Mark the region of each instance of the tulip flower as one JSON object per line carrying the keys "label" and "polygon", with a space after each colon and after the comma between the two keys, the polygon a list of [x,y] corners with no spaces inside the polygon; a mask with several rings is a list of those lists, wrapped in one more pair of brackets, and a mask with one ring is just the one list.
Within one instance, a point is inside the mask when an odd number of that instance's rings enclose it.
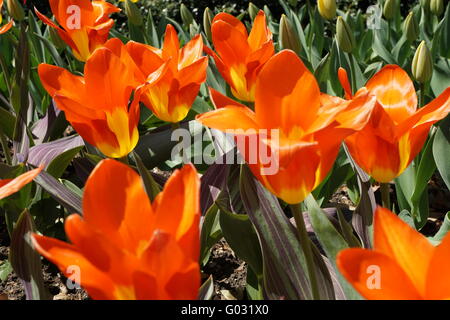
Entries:
{"label": "tulip flower", "polygon": [[[5,25],[0,27],[0,35],[5,33],[10,30],[13,25],[13,20],[12,20],[6,24]],[[1,12],[3,5],[4,1],[2,0],[0,0],[0,26],[2,23],[2,17]]]}
{"label": "tulip flower", "polygon": [[57,30],[59,35],[64,42],[72,48],[74,56],[81,61],[86,61],[93,53],[96,49],[100,47],[107,41],[110,30],[115,22],[109,18],[110,14],[121,11],[120,9],[109,3],[103,0],[50,0],[51,9],[56,19],[60,26],[35,9],[36,14],[44,23]]}
{"label": "tulip flower", "polygon": [[[206,56],[202,56],[203,50],[203,41],[200,35],[196,36],[181,49],[177,33],[172,25],[167,25],[163,47],[159,49],[146,45],[134,42],[129,42],[126,47],[129,53],[138,67],[145,76],[149,75],[160,67],[164,63],[168,64],[159,80],[145,86],[142,89],[141,101],[161,120],[169,122],[176,123],[184,119],[188,113],[199,92],[201,84],[206,81],[206,72],[208,65],[208,61]],[[141,58],[146,55],[146,59]]]}
{"label": "tulip flower", "polygon": [[241,21],[227,13],[221,13],[216,16],[213,21],[211,30],[213,43],[217,54],[208,48],[204,50],[214,58],[217,67],[219,71],[229,85],[234,96],[240,100],[253,102],[255,99],[255,89],[257,77],[262,67],[274,54],[274,45],[272,39],[272,34],[267,26],[265,15],[263,11],[259,11],[254,21],[253,27],[249,35],[245,26]]}
{"label": "tulip flower", "polygon": [[412,228],[389,210],[380,207],[375,211],[374,224],[374,250],[355,248],[342,250],[337,256],[337,266],[343,275],[364,298],[372,300],[416,300],[420,299],[433,300],[450,299],[450,277],[448,271],[450,267],[450,235],[445,236],[440,245],[435,247],[421,234]]}
{"label": "tulip flower", "polygon": [[4,179],[0,180],[0,200],[1,200],[17,192],[34,179],[35,177],[39,175],[43,168],[41,167],[31,170],[13,179]]}
{"label": "tulip flower", "polygon": [[[95,146],[104,154],[109,157],[116,158],[124,157],[133,150],[137,143],[139,138],[137,127],[140,113],[139,104],[139,90],[135,91],[134,99],[129,107],[129,101],[134,90],[146,80],[134,64],[125,47],[117,38],[109,42],[109,46],[97,50],[86,63],[84,71],[84,77],[74,75],[62,68],[45,64],[41,64],[38,69],[40,78],[44,87],[54,100],[58,108],[65,112],[66,117],[73,127],[86,141]],[[153,80],[158,80],[158,75]]]}
{"label": "tulip flower", "polygon": [[[354,132],[354,127],[363,127],[367,122],[362,114],[354,114],[352,109],[359,109],[355,105],[367,100],[363,97],[349,104],[343,103],[339,99],[321,94],[316,80],[293,51],[284,50],[269,60],[260,72],[255,89],[255,111],[237,103],[211,89],[212,99],[219,109],[198,116],[197,120],[208,127],[232,133],[239,134],[239,130],[252,130],[267,152],[259,150],[256,158],[248,149],[255,149],[254,145],[247,146],[237,143],[240,151],[253,173],[268,190],[289,204],[299,204],[316,187],[322,182],[332,167],[344,138]],[[267,174],[268,161],[263,158],[268,155],[277,162],[278,171]],[[278,134],[278,139],[268,131]],[[340,122],[335,121],[339,116]]]}
{"label": "tulip flower", "polygon": [[115,160],[108,159],[100,162],[86,183],[83,200],[83,216],[74,213],[65,220],[65,231],[71,243],[35,234],[32,237],[36,250],[46,258],[57,265],[66,276],[70,277],[74,266],[79,268],[78,282],[93,299],[130,300],[153,299],[157,300],[182,299],[196,299],[200,285],[199,254],[200,249],[199,234],[200,205],[199,200],[199,178],[193,165],[187,165],[183,169],[175,171],[153,203],[151,204],[138,174],[127,166]]}
{"label": "tulip flower", "polygon": [[[417,96],[413,83],[406,72],[397,65],[388,65],[372,77],[364,88],[360,89],[353,98],[345,70],[340,70],[340,79],[346,89],[346,96],[354,99],[367,94],[376,97],[377,102],[369,107],[372,108],[371,119],[365,128],[346,139],[346,143],[353,158],[361,168],[379,182],[387,183],[397,177],[406,169],[421,150],[426,140],[431,126],[438,121],[446,117],[450,110],[450,86],[442,94],[423,108],[417,109]],[[369,106],[365,105],[361,108],[366,110]]]}

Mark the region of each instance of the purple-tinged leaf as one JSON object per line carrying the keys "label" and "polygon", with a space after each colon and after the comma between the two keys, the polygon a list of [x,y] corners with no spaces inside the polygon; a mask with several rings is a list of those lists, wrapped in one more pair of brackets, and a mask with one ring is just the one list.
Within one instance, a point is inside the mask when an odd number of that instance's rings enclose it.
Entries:
{"label": "purple-tinged leaf", "polygon": [[40,300],[49,299],[50,297],[44,286],[40,256],[34,249],[30,238],[31,234],[34,230],[34,227],[32,218],[26,209],[20,216],[16,224],[11,238],[10,257],[9,256],[11,264],[16,274],[23,284],[25,291],[27,300]]}
{"label": "purple-tinged leaf", "polygon": [[33,180],[46,191],[57,201],[71,213],[82,213],[82,200],[78,195],[71,191],[65,186],[47,172],[43,171]]}
{"label": "purple-tinged leaf", "polygon": [[213,278],[211,275],[202,285],[199,290],[198,296],[198,300],[211,300],[214,294],[214,285]]}
{"label": "purple-tinged leaf", "polygon": [[94,170],[95,166],[89,159],[79,157],[81,158],[75,158],[73,161],[73,165],[77,176],[81,181],[84,185],[89,177],[92,171]]}
{"label": "purple-tinged leaf", "polygon": [[[247,166],[242,166],[240,186],[242,200],[247,213],[255,228],[261,245],[264,267],[264,292],[267,299],[307,300],[312,299],[309,277],[306,272],[307,268],[304,254],[301,248],[297,232],[284,213],[276,197],[264,188],[253,176]],[[323,274],[322,269],[317,268],[318,283],[323,285],[319,288],[321,299],[334,299],[333,287],[329,276]]]}
{"label": "purple-tinged leaf", "polygon": [[48,108],[46,113],[44,117],[38,121],[37,121],[32,130],[32,133],[35,137],[34,141],[37,146],[48,140],[50,136],[55,122],[57,118],[61,111],[55,107],[53,100]]}
{"label": "purple-tinged leaf", "polygon": [[46,143],[32,147],[29,152],[28,162],[32,165],[37,166],[43,165],[46,167],[57,157],[67,151],[75,148],[85,146],[83,139],[77,135],[66,137],[58,140]]}
{"label": "purple-tinged leaf", "polygon": [[200,198],[201,209],[202,215],[205,215],[208,210],[213,204],[217,199],[220,193],[226,186],[227,179],[229,171],[229,165],[223,164],[214,164],[209,167],[201,178]]}

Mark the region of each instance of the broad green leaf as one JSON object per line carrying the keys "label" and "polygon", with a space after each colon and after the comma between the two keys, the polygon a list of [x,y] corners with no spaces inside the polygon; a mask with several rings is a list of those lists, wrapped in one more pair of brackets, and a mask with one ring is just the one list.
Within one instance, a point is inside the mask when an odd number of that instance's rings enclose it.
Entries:
{"label": "broad green leaf", "polygon": [[80,146],[66,151],[54,158],[47,168],[46,171],[54,177],[58,179],[62,176],[69,165],[72,161],[75,156],[82,150],[84,146]]}
{"label": "broad green leaf", "polygon": [[448,117],[443,121],[441,122],[437,129],[433,145],[433,155],[438,169],[446,185],[450,189],[450,133],[450,117]]}

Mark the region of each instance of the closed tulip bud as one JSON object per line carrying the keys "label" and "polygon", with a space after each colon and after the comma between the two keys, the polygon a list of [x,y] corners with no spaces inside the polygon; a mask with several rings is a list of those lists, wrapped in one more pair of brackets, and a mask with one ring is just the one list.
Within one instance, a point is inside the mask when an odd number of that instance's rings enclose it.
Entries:
{"label": "closed tulip bud", "polygon": [[444,5],[443,0],[431,0],[430,3],[430,11],[437,16],[440,16],[444,11]]}
{"label": "closed tulip bud", "polygon": [[344,51],[348,53],[352,52],[355,46],[356,42],[352,31],[348,25],[342,17],[338,17],[336,29],[337,29],[336,35],[338,44],[340,48]]}
{"label": "closed tulip bud", "polygon": [[383,13],[384,17],[388,20],[392,20],[394,18],[396,11],[396,0],[386,0],[386,1],[383,8]]}
{"label": "closed tulip bud", "polygon": [[212,41],[212,37],[211,26],[214,16],[213,13],[209,7],[206,7],[203,14],[203,25],[204,31],[206,36],[209,41]]}
{"label": "closed tulip bud", "polygon": [[253,21],[257,15],[259,11],[259,8],[251,2],[249,4],[248,10],[251,20]]}
{"label": "closed tulip bud", "polygon": [[336,1],[334,0],[318,0],[318,9],[319,13],[324,19],[329,20],[333,20],[336,16]]}
{"label": "closed tulip bud", "polygon": [[126,0],[125,3],[125,12],[127,16],[130,23],[136,26],[140,26],[143,25],[143,18],[141,13],[138,7],[132,1],[128,0]]}
{"label": "closed tulip bud", "polygon": [[422,41],[415,53],[412,64],[412,73],[414,77],[418,82],[422,83],[426,83],[431,79],[433,71],[433,64],[432,60],[431,53],[426,44],[425,41]]}
{"label": "closed tulip bud", "polygon": [[420,0],[420,4],[422,8],[426,11],[428,11],[430,8],[430,0]]}
{"label": "closed tulip bud", "polygon": [[25,17],[25,13],[23,8],[21,4],[20,4],[18,0],[7,0],[7,7],[9,15],[14,19],[18,21],[22,21]]}
{"label": "closed tulip bud", "polygon": [[285,49],[290,49],[299,54],[301,49],[301,46],[299,37],[292,24],[286,15],[283,14],[281,18],[279,29],[279,36],[281,43],[282,48]]}
{"label": "closed tulip bud", "polygon": [[415,17],[413,12],[410,12],[404,22],[403,29],[405,35],[408,41],[411,42],[415,41],[418,38],[419,34],[419,26],[416,18]]}
{"label": "closed tulip bud", "polygon": [[293,7],[296,7],[298,3],[298,0],[289,0],[289,4]]}
{"label": "closed tulip bud", "polygon": [[194,19],[194,18],[190,10],[182,3],[180,7],[180,12],[182,20],[184,25],[188,27],[193,23]]}
{"label": "closed tulip bud", "polygon": [[265,13],[268,20],[270,21],[272,18],[272,12],[271,12],[269,7],[266,4],[263,9],[264,13]]}

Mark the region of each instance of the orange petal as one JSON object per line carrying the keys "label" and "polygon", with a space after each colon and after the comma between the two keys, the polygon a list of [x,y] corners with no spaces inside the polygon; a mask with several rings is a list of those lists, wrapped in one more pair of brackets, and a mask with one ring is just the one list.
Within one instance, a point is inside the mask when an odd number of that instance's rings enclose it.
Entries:
{"label": "orange petal", "polygon": [[248,38],[248,42],[252,51],[259,49],[263,44],[271,40],[272,35],[267,26],[266,17],[264,11],[260,10],[257,15],[254,21],[252,29]]}
{"label": "orange petal", "polygon": [[206,81],[208,64],[208,57],[202,57],[196,61],[180,70],[176,77],[179,83],[180,87],[184,87],[190,84],[194,83],[200,85]]}
{"label": "orange petal", "polygon": [[450,282],[450,234],[447,234],[439,245],[435,248],[433,256],[430,262],[427,275],[426,292],[426,298],[432,300],[450,300],[450,290],[449,286]]}
{"label": "orange petal", "polygon": [[191,40],[181,49],[180,56],[178,64],[178,69],[182,69],[192,64],[196,61],[198,60],[202,57],[203,49],[203,40],[201,36],[197,35]]}
{"label": "orange petal", "polygon": [[381,252],[357,248],[342,250],[337,256],[336,261],[339,270],[355,289],[365,298],[371,300],[416,300],[422,298],[406,273],[395,260]]}
{"label": "orange petal", "polygon": [[46,258],[58,266],[59,269],[68,277],[70,277],[75,268],[79,268],[81,273],[79,276],[81,286],[86,289],[91,297],[95,299],[114,299],[113,292],[114,291],[113,282],[107,275],[96,268],[81,254],[77,250],[73,245],[51,238],[33,234],[32,239],[36,250]]}
{"label": "orange petal", "polygon": [[132,58],[134,62],[146,77],[157,70],[163,65],[164,61],[159,55],[155,53],[152,47],[134,41],[130,41],[126,44],[126,48],[129,54]]}
{"label": "orange petal", "polygon": [[221,12],[215,16],[212,22],[212,25],[217,22],[219,21],[223,21],[227,23],[237,30],[238,31],[246,38],[248,38],[248,34],[247,30],[245,26],[240,20],[233,16],[227,13],[223,12]]}
{"label": "orange petal", "polygon": [[265,128],[281,128],[287,134],[296,127],[308,128],[315,119],[318,110],[320,106],[320,90],[316,80],[293,51],[288,50],[284,50],[271,58],[265,65],[259,75],[256,91],[255,109],[258,123]]}
{"label": "orange petal", "polygon": [[192,261],[197,261],[199,253],[199,227],[200,211],[199,207],[200,203],[199,196],[200,181],[196,170],[194,166],[189,164],[184,166],[182,169],[174,172],[167,182],[162,193],[161,197],[156,204],[155,211],[155,228],[163,231],[176,238],[180,246],[186,253],[187,257],[192,257]]}
{"label": "orange petal", "polygon": [[396,123],[400,123],[413,114],[417,108],[417,95],[413,83],[406,72],[398,66],[393,65],[386,66],[371,78],[366,85],[367,89],[373,94],[376,95],[378,100],[382,105],[385,110]]}
{"label": "orange petal", "polygon": [[170,24],[168,24],[166,28],[164,39],[164,42],[162,52],[162,58],[165,60],[172,59],[173,63],[176,68],[178,67],[179,52],[180,46],[178,35],[174,27]]}
{"label": "orange petal", "polygon": [[374,220],[374,249],[386,255],[397,263],[405,272],[414,284],[420,294],[425,294],[426,284],[426,277],[431,258],[433,257],[434,248],[426,238],[417,231],[413,229],[394,214],[388,210],[383,208],[377,208]]}
{"label": "orange petal", "polygon": [[10,30],[13,25],[13,20],[12,20],[0,28],[0,34],[3,34]]}
{"label": "orange petal", "polygon": [[338,77],[342,87],[343,87],[345,94],[345,99],[349,100],[353,98],[353,96],[351,86],[349,81],[347,72],[344,68],[340,67],[338,70]]}
{"label": "orange petal", "polygon": [[211,128],[216,129],[223,131],[229,131],[230,133],[235,130],[255,130],[259,127],[256,121],[255,113],[251,110],[249,108],[240,106],[231,105],[226,107],[205,113],[197,116],[196,120],[200,122],[204,125]]}
{"label": "orange petal", "polygon": [[97,166],[87,181],[83,198],[83,216],[85,221],[94,228],[102,232],[112,241],[134,252],[142,245],[142,242],[147,242],[150,237],[154,219],[151,206],[139,175],[126,165],[114,160],[102,160]]}
{"label": "orange petal", "polygon": [[210,87],[209,90],[210,99],[217,110],[218,109],[223,108],[229,106],[237,106],[245,108],[247,107],[243,105],[224,95],[218,91],[213,88]]}
{"label": "orange petal", "polygon": [[0,200],[5,198],[19,191],[26,185],[32,181],[35,177],[39,175],[43,168],[44,167],[40,167],[29,171],[13,179],[9,179],[5,181],[0,180]]}

